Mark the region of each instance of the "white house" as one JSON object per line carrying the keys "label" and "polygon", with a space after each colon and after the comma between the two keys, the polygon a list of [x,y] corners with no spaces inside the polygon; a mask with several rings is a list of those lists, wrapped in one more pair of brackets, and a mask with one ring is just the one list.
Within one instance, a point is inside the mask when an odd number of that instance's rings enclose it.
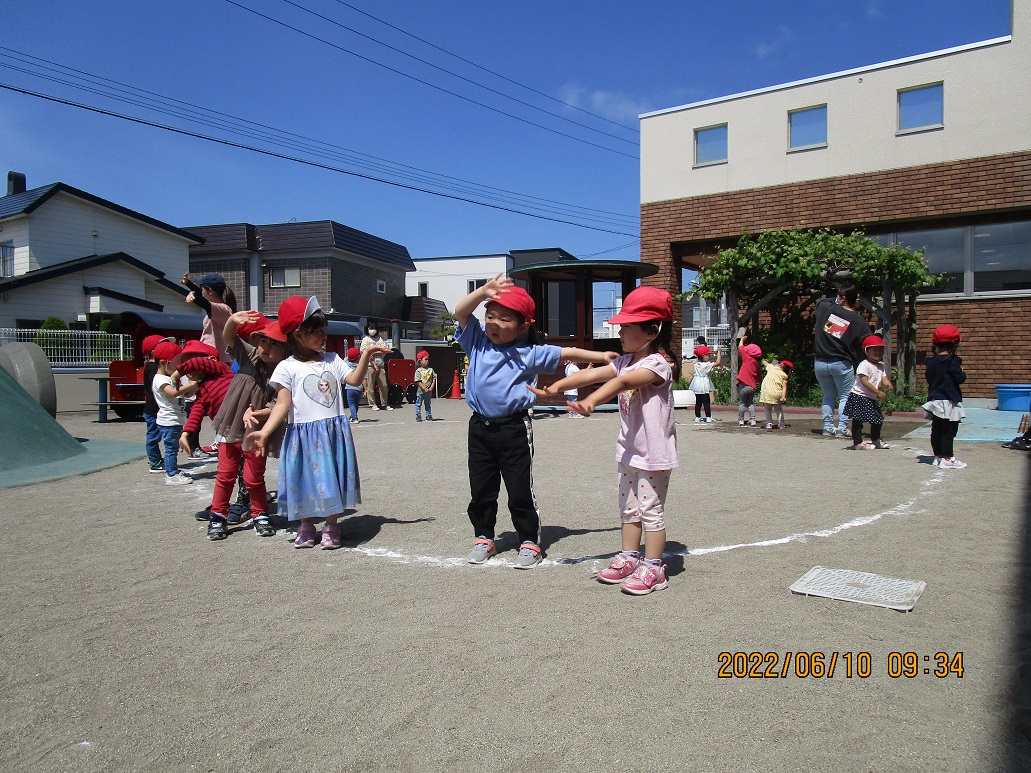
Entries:
{"label": "white house", "polygon": [[27,191],[24,175],[9,172],[7,196],[0,197],[0,327],[35,327],[50,314],[74,326],[96,329],[101,320],[123,311],[162,311],[180,313],[202,313],[183,303],[186,291],[179,281],[189,266],[189,247],[204,241],[190,233],[60,182]]}
{"label": "white house", "polygon": [[432,298],[443,302],[452,313],[457,302],[466,295],[500,273],[507,273],[513,266],[513,258],[505,254],[418,258],[414,260],[416,271],[406,276],[406,295],[416,297]]}

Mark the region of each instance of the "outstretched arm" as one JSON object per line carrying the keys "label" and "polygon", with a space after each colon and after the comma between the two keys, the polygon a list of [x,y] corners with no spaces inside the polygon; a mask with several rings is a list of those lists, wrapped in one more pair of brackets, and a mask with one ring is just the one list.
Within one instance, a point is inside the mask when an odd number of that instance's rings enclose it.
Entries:
{"label": "outstretched arm", "polygon": [[661,383],[663,379],[654,372],[645,368],[638,368],[610,380],[586,397],[575,402],[567,401],[567,407],[584,415],[590,415],[598,405],[605,403],[621,392],[626,390],[639,388],[653,384]]}
{"label": "outstretched arm", "polygon": [[268,439],[275,430],[287,416],[292,405],[290,389],[281,386],[277,393],[276,401],[267,420],[262,428],[248,434],[247,437],[255,443],[255,453],[259,456],[266,456]]}
{"label": "outstretched arm", "polygon": [[572,375],[559,380],[545,387],[526,386],[530,391],[540,397],[550,396],[564,391],[592,384],[605,382],[615,377],[614,371],[609,367],[583,369]]}
{"label": "outstretched arm", "polygon": [[358,363],[355,367],[344,379],[345,383],[356,387],[362,385],[369,365],[370,359],[379,354],[389,354],[392,350],[388,347],[384,347],[376,345],[369,345],[362,351]]}
{"label": "outstretched arm", "polygon": [[574,347],[561,347],[561,360],[564,362],[588,362],[596,364],[605,364],[610,363],[616,359],[619,355],[617,353],[609,351],[599,351],[587,350]]}

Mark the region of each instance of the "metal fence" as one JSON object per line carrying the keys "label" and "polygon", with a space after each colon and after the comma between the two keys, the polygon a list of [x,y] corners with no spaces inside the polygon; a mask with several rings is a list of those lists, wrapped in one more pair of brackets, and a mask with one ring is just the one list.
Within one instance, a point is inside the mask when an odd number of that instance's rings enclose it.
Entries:
{"label": "metal fence", "polygon": [[106,367],[112,360],[131,360],[133,356],[133,344],[131,336],[122,334],[110,334],[98,331],[0,328],[0,346],[16,342],[34,343],[41,347],[48,358],[52,367]]}
{"label": "metal fence", "polygon": [[682,352],[690,357],[695,345],[695,339],[699,336],[704,336],[709,347],[714,351],[718,348],[727,345],[730,341],[730,331],[729,326],[718,326],[714,327],[682,327]]}

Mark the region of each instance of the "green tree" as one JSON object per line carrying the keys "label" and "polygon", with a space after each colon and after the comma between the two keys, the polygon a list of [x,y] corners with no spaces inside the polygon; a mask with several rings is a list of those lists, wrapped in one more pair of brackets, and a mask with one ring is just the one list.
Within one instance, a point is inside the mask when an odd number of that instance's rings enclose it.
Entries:
{"label": "green tree", "polygon": [[54,331],[68,331],[69,327],[63,320],[50,314],[44,321],[35,337],[33,342],[41,348],[50,360],[59,359],[69,336]]}
{"label": "green tree", "polygon": [[[813,379],[811,367],[798,367],[802,363],[811,364],[813,343],[811,308],[833,286],[849,279],[858,284],[866,306],[875,314],[886,343],[886,367],[892,367],[892,328],[898,328],[898,358],[903,364],[904,377],[900,386],[909,394],[914,389],[916,312],[915,298],[934,278],[928,273],[922,251],[911,252],[897,246],[883,247],[858,231],[846,235],[826,229],[797,229],[742,235],[735,247],[718,251],[712,263],[700,271],[696,293],[714,303],[725,295],[729,309],[741,311],[738,316],[731,315],[731,336],[736,341],[739,328],[751,328],[750,338],[762,344],[765,353],[793,360],[796,365],[793,381],[805,388]],[[731,346],[731,373],[737,373],[737,350]],[[768,313],[768,327],[762,330],[759,324],[761,311]]]}

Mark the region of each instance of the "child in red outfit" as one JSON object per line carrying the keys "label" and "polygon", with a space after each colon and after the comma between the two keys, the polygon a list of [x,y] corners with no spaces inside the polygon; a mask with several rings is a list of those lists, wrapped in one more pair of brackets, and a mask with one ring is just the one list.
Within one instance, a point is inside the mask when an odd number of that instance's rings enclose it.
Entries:
{"label": "child in red outfit", "polygon": [[745,426],[745,416],[747,411],[749,418],[748,426],[756,428],[755,411],[753,402],[759,376],[758,363],[762,355],[762,349],[756,344],[746,344],[747,335],[742,335],[738,349],[741,360],[737,376],[737,384],[739,400],[738,421],[738,426]]}

